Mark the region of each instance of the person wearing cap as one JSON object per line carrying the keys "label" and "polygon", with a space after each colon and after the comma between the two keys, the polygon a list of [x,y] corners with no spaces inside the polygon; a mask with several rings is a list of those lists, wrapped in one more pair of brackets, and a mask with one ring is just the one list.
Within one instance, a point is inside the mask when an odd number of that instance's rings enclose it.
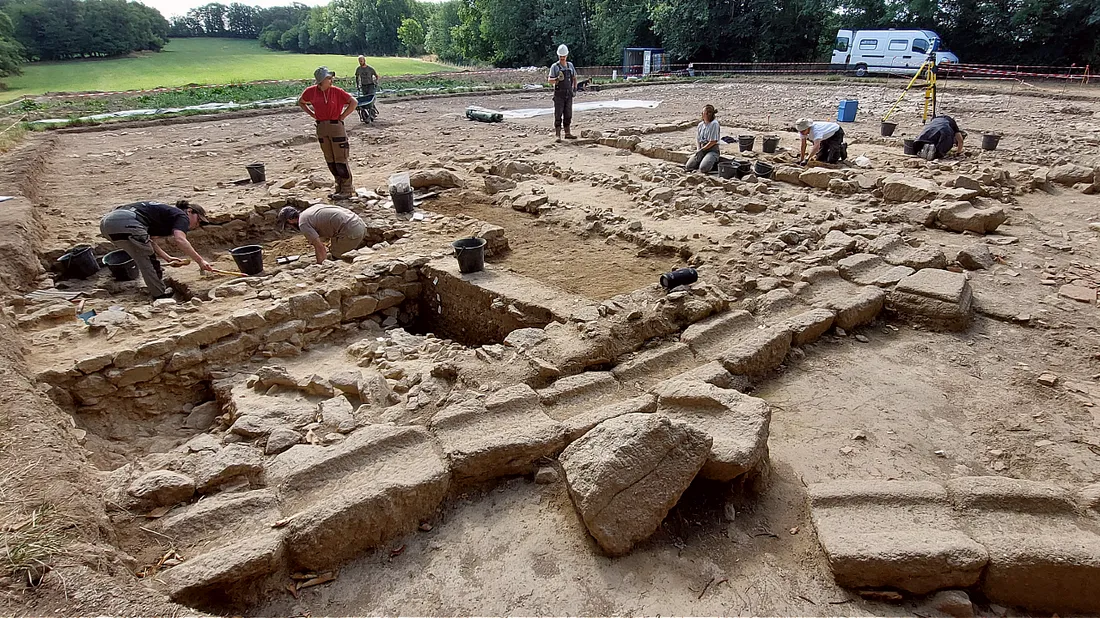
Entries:
{"label": "person wearing cap", "polygon": [[315,85],[307,87],[299,98],[298,106],[316,121],[316,134],[328,166],[335,179],[335,191],[332,198],[349,197],[354,194],[351,171],[348,162],[350,148],[343,120],[355,111],[357,104],[356,98],[340,88],[333,85],[335,74],[323,65],[314,72]]}
{"label": "person wearing cap", "polygon": [[934,116],[927,124],[914,141],[921,157],[929,161],[946,156],[954,145],[957,155],[963,155],[963,141],[967,134],[961,129],[952,117],[945,115]]}
{"label": "person wearing cap", "polygon": [[577,85],[576,71],[573,64],[568,60],[569,50],[565,44],[561,44],[557,49],[558,61],[550,67],[548,78],[549,83],[553,85],[554,89],[553,99],[554,103],[555,137],[557,141],[561,140],[563,126],[566,139],[577,139],[570,131],[572,116],[572,104]]}
{"label": "person wearing cap", "polygon": [[[277,228],[283,230],[289,225],[300,230],[314,248],[317,264],[322,263],[330,253],[334,258],[338,258],[345,253],[360,247],[366,234],[366,225],[358,215],[350,210],[339,206],[318,204],[301,211],[291,206],[282,207],[277,216]],[[331,244],[327,250],[324,244],[325,239]]]}
{"label": "person wearing cap", "polygon": [[[795,127],[801,136],[800,163],[805,166],[811,158],[827,163],[834,163],[846,159],[847,153],[846,145],[843,141],[844,135],[843,129],[839,124],[831,122],[817,122],[803,117],[795,122]],[[808,143],[812,143],[812,148],[808,155],[806,151]]]}
{"label": "person wearing cap", "polygon": [[123,250],[134,260],[150,294],[156,299],[172,297],[173,291],[163,282],[163,272],[158,257],[170,263],[178,263],[184,260],[167,254],[160,246],[157,239],[170,238],[204,271],[211,271],[213,267],[200,256],[188,241],[186,233],[208,222],[203,207],[180,199],[174,206],[152,201],[137,202],[116,207],[101,218],[100,229],[101,235],[111,240],[114,245]]}
{"label": "person wearing cap", "polygon": [[[365,56],[359,55],[358,60],[359,65],[356,69],[355,76],[356,87],[364,97],[372,97],[376,93],[380,78],[376,70],[371,66],[367,64]],[[370,107],[375,107],[372,102]]]}

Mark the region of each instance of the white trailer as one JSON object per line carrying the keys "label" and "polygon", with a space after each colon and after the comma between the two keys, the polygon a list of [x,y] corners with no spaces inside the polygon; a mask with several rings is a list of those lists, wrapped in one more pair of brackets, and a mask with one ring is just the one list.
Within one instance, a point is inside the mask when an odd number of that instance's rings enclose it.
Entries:
{"label": "white trailer", "polygon": [[861,30],[855,31],[840,29],[837,35],[831,62],[835,66],[850,71],[861,77],[874,73],[884,74],[913,75],[934,51],[936,66],[945,62],[958,63],[958,57],[944,48],[938,34],[929,30]]}

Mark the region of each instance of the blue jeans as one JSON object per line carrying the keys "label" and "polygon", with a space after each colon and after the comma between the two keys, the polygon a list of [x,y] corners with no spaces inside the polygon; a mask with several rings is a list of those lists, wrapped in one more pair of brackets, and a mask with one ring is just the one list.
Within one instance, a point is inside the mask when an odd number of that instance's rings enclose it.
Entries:
{"label": "blue jeans", "polygon": [[703,152],[698,151],[691,156],[685,165],[685,171],[691,171],[696,169],[705,174],[714,169],[719,159],[719,153],[716,149]]}

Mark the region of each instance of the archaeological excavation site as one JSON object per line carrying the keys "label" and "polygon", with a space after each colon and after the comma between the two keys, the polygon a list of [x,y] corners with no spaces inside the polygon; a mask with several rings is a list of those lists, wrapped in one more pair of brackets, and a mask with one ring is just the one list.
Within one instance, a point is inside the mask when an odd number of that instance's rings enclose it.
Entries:
{"label": "archaeological excavation site", "polygon": [[[296,109],[67,129],[34,134],[3,156],[0,253],[3,428],[0,458],[4,615],[426,616],[525,615],[1075,616],[1100,614],[1100,97],[1094,86],[1066,92],[956,79],[943,87],[938,103],[968,134],[963,153],[931,161],[904,152],[923,126],[917,101],[897,112],[895,135],[883,138],[879,119],[896,100],[896,87],[857,81],[788,81],[759,78],[604,89],[579,95],[578,103],[635,100],[646,104],[577,111],[574,140],[555,142],[551,115],[508,112],[549,106],[542,93],[386,101],[373,125],[347,120],[355,195],[338,199],[308,118]],[[144,200],[201,205],[209,222],[186,237],[218,272],[163,264],[172,296],[152,301],[141,277],[103,257],[119,248],[100,234],[100,219],[117,206]],[[275,225],[280,208],[334,204],[355,212],[367,226],[363,246],[319,264],[301,232]],[[839,101],[859,100],[857,121],[845,124],[847,161],[801,167],[795,119],[835,120]],[[720,175],[684,171],[704,104],[716,106],[723,136]],[[389,184],[406,174],[413,191],[413,211],[398,212]],[[476,122],[462,113],[472,103],[505,113],[503,123]],[[249,246],[257,262],[250,276],[230,251]],[[263,162],[262,181],[245,168]],[[983,133],[1001,137],[984,150]]]}

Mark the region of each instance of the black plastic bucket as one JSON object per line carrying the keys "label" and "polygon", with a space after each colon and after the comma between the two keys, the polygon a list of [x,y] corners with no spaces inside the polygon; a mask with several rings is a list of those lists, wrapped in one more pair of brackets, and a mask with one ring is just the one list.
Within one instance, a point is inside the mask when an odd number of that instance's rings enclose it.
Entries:
{"label": "black plastic bucket", "polygon": [[681,268],[662,275],[659,281],[661,286],[667,290],[683,285],[690,285],[698,280],[698,272],[693,268]]}
{"label": "black plastic bucket", "polygon": [[396,193],[391,191],[390,195],[397,213],[409,213],[413,212],[414,208],[413,192],[410,190],[403,193]]}
{"label": "black plastic bucket", "polygon": [[888,137],[892,136],[894,132],[897,127],[897,124],[892,122],[882,121],[880,128],[881,135],[884,137]]}
{"label": "black plastic bucket", "polygon": [[983,134],[982,139],[982,149],[991,151],[996,149],[1002,136],[997,134]]}
{"label": "black plastic bucket", "polygon": [[265,182],[266,178],[265,167],[264,163],[254,163],[246,166],[246,169],[250,177],[252,183],[258,183]]}
{"label": "black plastic bucket", "polygon": [[770,164],[760,161],[756,161],[754,168],[754,172],[758,177],[765,178],[770,178],[775,168]]}
{"label": "black plastic bucket", "polygon": [[752,163],[749,161],[737,161],[737,168],[736,177],[739,179],[744,177],[752,172]]}
{"label": "black plastic bucket", "polygon": [[452,243],[461,274],[462,273],[472,273],[484,270],[484,262],[486,239],[475,237],[470,237],[457,240]]}
{"label": "black plastic bucket", "polygon": [[718,172],[720,177],[724,179],[731,179],[735,177],[737,169],[737,164],[728,162],[720,162],[718,165]]}
{"label": "black plastic bucket", "polygon": [[254,275],[263,272],[263,248],[259,245],[248,245],[232,249],[231,248],[230,253],[234,259],[240,271],[247,275]]}
{"label": "black plastic bucket", "polygon": [[910,156],[916,156],[918,153],[918,149],[915,140],[910,139],[906,139],[903,143],[903,151],[905,155]]}
{"label": "black plastic bucket", "polygon": [[114,279],[118,281],[130,281],[137,278],[139,271],[136,263],[126,251],[122,250],[115,250],[105,255],[103,259],[103,263],[109,270]]}
{"label": "black plastic bucket", "polygon": [[754,146],[755,140],[755,135],[738,135],[739,150],[743,152],[746,151],[752,151]]}
{"label": "black plastic bucket", "polygon": [[762,144],[762,151],[769,154],[775,153],[780,141],[779,136],[764,136]]}
{"label": "black plastic bucket", "polygon": [[62,266],[62,271],[64,276],[70,278],[85,279],[98,272],[100,266],[95,256],[93,249],[90,245],[77,245],[58,259]]}

